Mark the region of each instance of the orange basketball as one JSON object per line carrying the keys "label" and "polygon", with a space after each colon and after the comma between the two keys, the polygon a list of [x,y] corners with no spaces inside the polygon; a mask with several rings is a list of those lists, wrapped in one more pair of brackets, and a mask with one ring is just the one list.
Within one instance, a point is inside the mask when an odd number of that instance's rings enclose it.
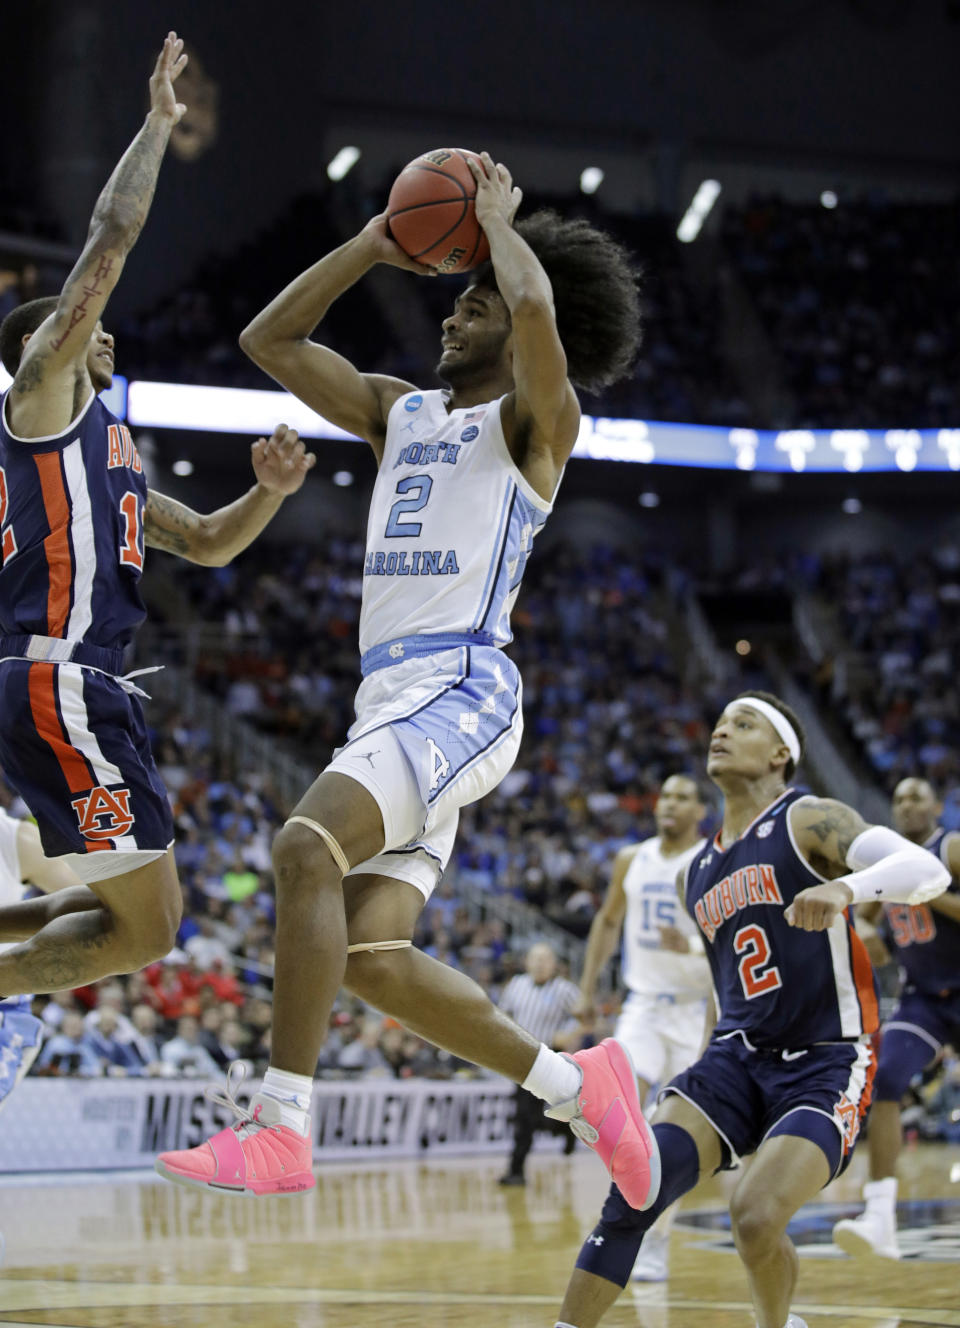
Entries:
{"label": "orange basketball", "polygon": [[489,244],[475,216],[476,183],[467,163],[469,158],[478,159],[478,154],[459,148],[443,148],[424,153],[406,166],[394,182],[388,200],[388,227],[393,238],[410,257],[445,274],[464,272],[489,258]]}

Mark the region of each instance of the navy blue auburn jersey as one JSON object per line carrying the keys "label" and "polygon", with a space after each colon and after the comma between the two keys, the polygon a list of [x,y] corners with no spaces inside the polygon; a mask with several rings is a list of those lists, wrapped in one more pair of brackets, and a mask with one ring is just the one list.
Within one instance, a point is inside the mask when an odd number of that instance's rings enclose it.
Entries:
{"label": "navy blue auburn jersey", "polygon": [[870,960],[847,914],[841,914],[826,932],[808,932],[790,927],[783,912],[799,892],[825,880],[799,854],[788,821],[788,809],[806,796],[790,788],[756,818],[733,844],[724,850],[717,835],[688,865],[685,880],[685,903],[703,935],[720,1011],[714,1037],[741,1030],[753,1045],[764,1048],[802,1048],[820,1042],[852,1039],[875,1031],[878,1023],[877,989]]}
{"label": "navy blue auburn jersey", "polygon": [[[906,984],[926,994],[939,995],[960,991],[960,923],[932,909],[928,905],[886,904],[884,910],[889,935],[897,960],[905,972]],[[948,869],[947,846],[954,834],[940,826],[923,847],[935,854]],[[953,876],[947,893],[960,894],[960,881]]]}
{"label": "navy blue auburn jersey", "polygon": [[69,428],[56,435],[26,440],[12,434],[6,424],[6,395],[0,409],[0,537],[2,552],[0,571],[0,633],[7,635],[33,634],[117,648],[127,645],[146,613],[138,588],[143,566],[143,511],[147,497],[147,484],[140,457],[128,430],[93,394]]}

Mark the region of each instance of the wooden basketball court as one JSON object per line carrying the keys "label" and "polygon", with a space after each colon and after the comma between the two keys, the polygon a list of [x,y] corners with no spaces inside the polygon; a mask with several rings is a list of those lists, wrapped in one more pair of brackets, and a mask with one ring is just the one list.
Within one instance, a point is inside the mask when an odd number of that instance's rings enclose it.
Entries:
{"label": "wooden basketball court", "polygon": [[[490,1328],[552,1328],[570,1267],[606,1190],[603,1171],[584,1150],[569,1158],[539,1153],[530,1158],[527,1189],[502,1189],[495,1183],[504,1163],[491,1158],[324,1167],[314,1192],[289,1199],[232,1199],[175,1187],[143,1173],[69,1178],[61,1181],[12,1176],[0,1179],[0,1224],[7,1247],[0,1273],[0,1325],[56,1325],[63,1328],[363,1328],[368,1325],[427,1328],[474,1324]],[[856,1202],[867,1157],[856,1158],[851,1174],[824,1194],[824,1203],[803,1211],[801,1279],[794,1308],[815,1328],[925,1328],[929,1325],[960,1325],[960,1148],[925,1145],[905,1153],[901,1191],[912,1221],[903,1262],[854,1263],[831,1249],[828,1231],[842,1204]],[[724,1176],[687,1199],[673,1236],[671,1282],[625,1293],[606,1322],[617,1328],[753,1328],[745,1279],[720,1216],[733,1179]]]}

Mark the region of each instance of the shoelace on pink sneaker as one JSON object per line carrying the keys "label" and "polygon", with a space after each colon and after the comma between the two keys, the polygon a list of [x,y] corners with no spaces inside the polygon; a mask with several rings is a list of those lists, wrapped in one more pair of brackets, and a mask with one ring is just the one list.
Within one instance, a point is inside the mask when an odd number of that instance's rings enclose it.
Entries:
{"label": "shoelace on pink sneaker", "polygon": [[595,1145],[599,1139],[599,1131],[586,1120],[583,1116],[578,1114],[568,1121],[569,1127],[573,1133],[589,1146]]}
{"label": "shoelace on pink sneaker", "polygon": [[258,1120],[262,1106],[258,1105],[253,1112],[240,1105],[235,1096],[247,1074],[247,1064],[240,1060],[235,1060],[228,1066],[226,1078],[226,1090],[223,1094],[208,1086],[204,1090],[204,1096],[212,1103],[225,1107],[236,1115],[238,1119],[231,1127],[242,1140],[257,1129],[270,1128]]}

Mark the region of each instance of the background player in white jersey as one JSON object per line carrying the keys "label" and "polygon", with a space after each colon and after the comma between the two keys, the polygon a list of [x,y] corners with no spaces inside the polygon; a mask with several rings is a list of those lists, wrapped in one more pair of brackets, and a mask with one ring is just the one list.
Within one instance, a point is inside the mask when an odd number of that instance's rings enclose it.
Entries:
{"label": "background player in white jersey", "polygon": [[[379,464],[369,518],[360,631],[363,681],[348,742],[301,800],[274,843],[277,932],[272,1061],[250,1113],[238,1107],[239,1123],[198,1148],[160,1157],[159,1173],[185,1183],[270,1194],[312,1186],[308,1113],[313,1075],[334,998],[341,983],[421,1036],[518,1082],[571,1121],[644,1205],[655,1188],[656,1163],[627,1056],[613,1041],[567,1058],[539,1043],[496,1009],[476,983],[411,947],[415,924],[450,854],[460,808],[496,787],[515,760],[522,728],[519,675],[500,648],[510,640],[509,615],[535,534],[547,517],[580,426],[575,385],[595,389],[626,374],[640,338],[636,277],[625,251],[587,223],[541,213],[513,227],[520,196],[506,169],[485,154],[472,168],[477,179],[476,214],[490,244],[491,261],[475,271],[444,322],[438,374],[446,390],[423,391],[394,378],[364,373],[309,337],[333,301],[379,262],[430,275],[394,245],[383,214],[289,285],[245,330],[240,343],[257,363],[319,413],[370,442]],[[615,1101],[623,1135],[604,1114]]]}
{"label": "background player in white jersey", "polygon": [[[628,991],[613,1036],[627,1046],[637,1075],[640,1099],[644,1103],[654,1086],[667,1082],[696,1059],[702,1041],[707,997],[711,989],[709,968],[697,928],[678,900],[675,880],[705,843],[698,829],[707,809],[694,778],[676,773],[663,782],[654,810],[658,835],[620,850],[615,858],[610,885],[589,932],[581,982],[581,1015],[592,1015],[598,976],[613,954],[622,933],[622,977]],[[669,1208],[645,1237],[633,1271],[634,1281],[661,1281],[668,1276],[669,1233],[675,1208]]]}
{"label": "background player in white jersey", "polygon": [[[63,858],[49,858],[44,855],[37,826],[33,822],[12,817],[0,808],[0,907],[23,900],[26,882],[46,893],[74,889],[72,895],[64,895],[62,901],[70,911],[70,900],[83,890],[78,879]],[[42,1022],[31,1013],[31,997],[27,995],[0,1000],[0,1110],[16,1085],[27,1073],[40,1050]],[[36,920],[24,915],[25,940],[36,928]],[[10,948],[5,943],[0,950]]]}

